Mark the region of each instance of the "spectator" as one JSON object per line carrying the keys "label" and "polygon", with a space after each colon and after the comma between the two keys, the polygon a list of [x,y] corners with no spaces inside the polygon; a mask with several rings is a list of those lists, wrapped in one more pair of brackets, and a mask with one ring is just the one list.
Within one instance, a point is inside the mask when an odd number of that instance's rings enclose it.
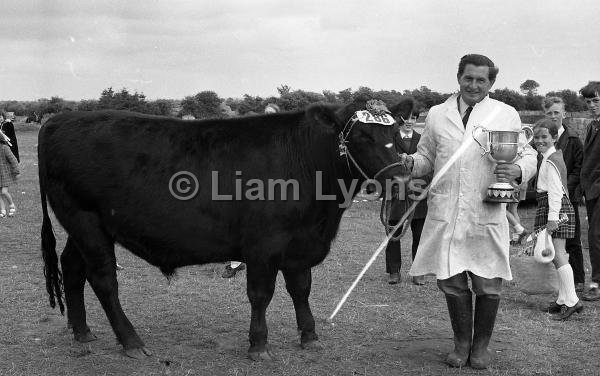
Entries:
{"label": "spectator", "polygon": [[0,131],[4,133],[8,137],[10,145],[10,148],[13,154],[16,158],[19,163],[20,159],[18,145],[13,123],[13,119],[7,116],[0,115]]}
{"label": "spectator", "polygon": [[575,231],[573,238],[567,238],[565,247],[568,254],[568,261],[573,270],[576,291],[583,291],[585,279],[585,274],[581,241],[580,236],[581,231],[580,227],[580,219],[578,207],[580,202],[579,191],[581,167],[583,156],[583,146],[581,141],[577,135],[564,123],[565,115],[565,105],[561,97],[548,97],[543,100],[542,106],[547,119],[551,119],[556,125],[558,129],[558,138],[555,145],[556,150],[561,150],[567,173],[567,188],[570,201],[574,208]]}
{"label": "spectator", "polygon": [[582,296],[583,300],[593,301],[600,300],[600,206],[599,202],[600,190],[600,136],[598,136],[600,125],[600,81],[593,81],[580,90],[580,93],[584,98],[593,120],[588,127],[583,148],[583,160],[581,170],[581,190],[585,198],[589,229],[588,234],[589,251],[591,267],[591,281],[588,291]]}
{"label": "spectator", "polygon": [[[420,139],[420,134],[414,131],[413,128],[419,113],[417,112],[412,114],[408,119],[396,118],[396,122],[400,125],[398,131],[395,136],[395,147],[398,153],[404,153],[411,154],[416,152],[417,145]],[[400,271],[402,263],[401,256],[401,249],[400,238],[396,240],[391,239],[386,248],[386,272],[389,273],[388,283],[393,284],[397,284],[400,279]],[[419,243],[427,211],[427,204],[425,198],[416,207],[410,225],[412,236],[412,260],[415,257]],[[390,226],[395,226],[404,214],[403,209],[406,203],[401,197],[392,199],[389,221]],[[412,283],[416,285],[424,285],[424,276],[413,276]],[[398,237],[404,228],[400,227],[394,235],[394,237]],[[401,194],[410,194],[406,189]],[[428,184],[431,179],[429,176],[425,183]]]}
{"label": "spectator", "polygon": [[[568,261],[568,257],[565,250],[565,239],[573,238],[575,234],[575,226],[574,210],[568,198],[567,183],[567,169],[561,151],[557,151],[554,145],[558,138],[559,126],[554,119],[546,118],[538,122],[535,127],[534,140],[537,151],[543,157],[539,166],[536,187],[537,210],[534,224],[535,230],[545,227],[552,237],[552,242],[555,249],[555,256],[552,261],[557,271],[559,282],[558,299],[547,308],[548,313],[558,313],[553,320],[566,320],[574,313],[583,311],[583,306],[576,294],[572,268]],[[559,217],[567,214],[569,221],[558,226]]]}
{"label": "spectator", "polygon": [[[14,184],[19,176],[19,169],[17,160],[10,148],[10,139],[0,130],[0,218],[3,218],[7,216],[11,217],[16,214],[16,206],[8,190],[9,185]],[[5,199],[8,204],[8,214],[7,212],[5,204]]]}
{"label": "spectator", "polygon": [[[513,230],[510,241],[510,244],[516,245],[522,243],[527,237],[531,232],[524,228],[521,223],[520,217],[518,213],[518,203],[507,203],[507,219],[509,223]],[[520,197],[519,198],[519,202],[523,200],[522,195],[523,189],[527,189],[521,185],[520,185],[514,189],[516,189],[516,196]]]}
{"label": "spectator", "polygon": [[[514,163],[496,164],[488,158],[482,158],[478,147],[473,142],[439,179],[436,185],[429,191],[427,215],[423,235],[410,271],[410,275],[436,275],[439,288],[445,295],[454,334],[454,349],[445,360],[452,367],[464,367],[469,359],[472,368],[483,369],[489,367],[491,356],[488,345],[492,335],[501,295],[502,279],[512,280],[509,262],[509,233],[505,205],[483,202],[489,185],[497,179],[520,182],[528,180],[536,171],[536,158],[532,148],[526,146],[521,158]],[[488,97],[488,93],[495,81],[498,69],[486,55],[465,55],[460,61],[457,76],[459,91],[443,103],[430,109],[425,122],[425,128],[415,154],[404,156],[406,168],[412,168],[412,176],[422,176],[432,172],[437,173],[471,135],[474,126],[489,118],[487,127],[498,130],[521,131],[521,122],[517,111],[510,106]],[[476,295],[474,314],[472,303],[472,291]],[[471,290],[467,281],[471,278]]]}
{"label": "spectator", "polygon": [[[520,217],[518,211],[518,203],[507,203],[507,219],[513,231],[510,242],[512,244],[521,244],[526,239],[530,232],[522,226]],[[521,184],[515,186],[515,196],[521,201],[525,199],[527,191],[528,181],[522,181]],[[527,140],[524,133],[520,133],[518,142],[525,146]]]}
{"label": "spectator", "polygon": [[265,114],[269,114],[276,113],[280,112],[280,109],[278,105],[273,103],[268,103],[265,108],[264,111]]}
{"label": "spectator", "polygon": [[241,262],[237,261],[230,261],[225,267],[223,271],[222,276],[224,278],[231,278],[235,276],[237,272],[241,271],[245,269],[245,264]]}

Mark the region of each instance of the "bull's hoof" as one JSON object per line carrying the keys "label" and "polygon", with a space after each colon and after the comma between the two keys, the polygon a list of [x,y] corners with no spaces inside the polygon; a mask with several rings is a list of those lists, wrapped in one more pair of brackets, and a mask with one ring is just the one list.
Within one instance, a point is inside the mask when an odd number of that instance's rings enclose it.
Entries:
{"label": "bull's hoof", "polygon": [[248,356],[251,360],[256,361],[275,361],[276,359],[274,355],[268,350],[263,350],[265,351],[250,351],[248,352]]}
{"label": "bull's hoof", "polygon": [[151,352],[144,347],[140,347],[142,348],[138,348],[124,349],[125,354],[129,357],[140,360],[146,358],[144,357],[152,356]]}
{"label": "bull's hoof", "polygon": [[302,349],[307,350],[318,351],[323,349],[323,347],[318,340],[308,340],[307,341],[303,341],[300,345]]}
{"label": "bull's hoof", "polygon": [[85,343],[97,340],[97,336],[92,333],[89,330],[83,333],[74,333],[74,337],[75,341],[83,343]]}

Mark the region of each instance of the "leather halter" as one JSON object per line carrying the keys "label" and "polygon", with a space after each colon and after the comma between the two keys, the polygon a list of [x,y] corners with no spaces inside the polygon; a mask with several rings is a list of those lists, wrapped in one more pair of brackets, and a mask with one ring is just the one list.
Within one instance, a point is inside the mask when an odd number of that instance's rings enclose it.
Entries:
{"label": "leather halter", "polygon": [[[345,156],[349,171],[350,169],[350,161],[366,180],[376,180],[381,174],[390,169],[396,167],[404,167],[403,162],[395,162],[384,167],[375,174],[373,178],[369,178],[353,156],[348,147],[348,140],[347,139],[354,126],[358,121],[358,118],[355,113],[348,121],[342,130],[338,135],[338,148],[340,156]],[[390,225],[389,218],[391,207],[391,195],[385,194],[381,204],[380,219],[385,229],[387,235],[394,230],[395,226]],[[397,236],[391,238],[391,240],[397,240],[404,236],[408,229],[408,224],[412,219],[413,214],[411,214],[403,226],[401,233]],[[408,199],[404,201],[408,204]]]}
{"label": "leather halter", "polygon": [[348,147],[348,141],[347,139],[354,126],[358,121],[358,118],[355,113],[346,123],[343,129],[338,135],[338,150],[340,156],[346,156],[346,162],[350,171],[350,161],[366,180],[376,180],[381,174],[389,169],[394,167],[403,166],[403,162],[395,162],[382,168],[375,174],[373,178],[369,178],[369,177],[359,165],[355,158],[352,155]]}

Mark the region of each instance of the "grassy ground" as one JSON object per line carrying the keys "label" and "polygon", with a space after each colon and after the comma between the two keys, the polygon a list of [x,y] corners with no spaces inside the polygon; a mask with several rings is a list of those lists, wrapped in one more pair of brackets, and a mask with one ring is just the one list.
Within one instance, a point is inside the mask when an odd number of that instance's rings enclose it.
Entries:
{"label": "grassy ground", "polygon": [[[280,277],[267,317],[270,343],[279,360],[271,363],[253,363],[246,358],[250,307],[245,293],[245,272],[230,280],[220,278],[222,265],[209,265],[184,268],[170,282],[155,268],[119,247],[117,259],[126,269],[118,273],[121,300],[126,312],[154,356],[140,362],[124,357],[97,299],[87,286],[86,293],[89,324],[99,339],[85,346],[74,343],[66,327],[66,318],[48,306],[43,276],[39,237],[41,220],[35,147],[37,136],[37,127],[22,128],[17,125],[22,157],[22,177],[18,185],[10,188],[19,210],[15,218],[0,221],[0,368],[0,375],[461,375],[478,374],[501,375],[598,375],[600,371],[598,315],[600,303],[587,303],[583,313],[564,323],[551,321],[549,315],[538,310],[550,300],[550,296],[526,296],[518,290],[518,281],[507,282],[491,346],[496,356],[492,368],[484,371],[450,369],[442,361],[452,345],[451,330],[444,299],[431,278],[424,287],[413,286],[408,280],[410,233],[403,240],[404,265],[402,284],[392,286],[387,284],[383,256],[379,258],[365,276],[331,325],[325,320],[383,238],[383,231],[378,219],[378,203],[360,201],[346,212],[338,237],[328,258],[314,270],[311,300],[323,349],[319,351],[300,350],[292,304]],[[59,225],[54,221],[60,250],[67,238]],[[520,210],[527,224],[531,225],[534,208]],[[585,211],[581,209],[585,230]]]}

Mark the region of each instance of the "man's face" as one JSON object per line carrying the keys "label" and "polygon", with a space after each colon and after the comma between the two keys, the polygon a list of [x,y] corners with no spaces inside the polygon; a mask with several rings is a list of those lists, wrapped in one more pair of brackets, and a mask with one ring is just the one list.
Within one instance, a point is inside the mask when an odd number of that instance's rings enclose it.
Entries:
{"label": "man's face", "polygon": [[587,104],[588,109],[593,117],[597,117],[600,116],[600,96],[597,92],[596,96],[592,98],[585,98],[586,106]]}
{"label": "man's face", "polygon": [[460,88],[460,94],[462,98],[467,105],[472,106],[479,102],[486,97],[493,84],[489,79],[489,67],[485,66],[476,66],[472,64],[467,64],[462,75],[458,77],[458,81]]}
{"label": "man's face", "polygon": [[555,103],[547,109],[545,111],[545,116],[550,119],[556,124],[559,129],[562,127],[562,121],[565,117],[565,111],[562,104],[558,103]]}

